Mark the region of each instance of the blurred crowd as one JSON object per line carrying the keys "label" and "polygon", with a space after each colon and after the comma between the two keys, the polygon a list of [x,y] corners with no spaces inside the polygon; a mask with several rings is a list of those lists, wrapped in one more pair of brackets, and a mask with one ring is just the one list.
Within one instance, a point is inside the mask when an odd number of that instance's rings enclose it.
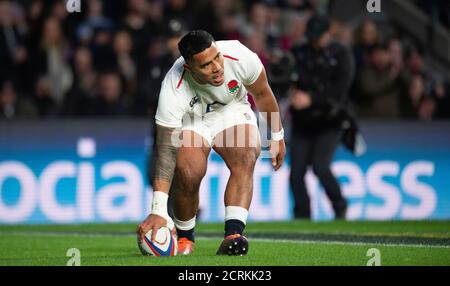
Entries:
{"label": "blurred crowd", "polygon": [[450,29],[450,2],[447,0],[413,0],[416,5],[431,17],[432,20],[441,24]]}
{"label": "blurred crowd", "polygon": [[[217,39],[238,39],[259,55],[268,72],[269,80],[278,98],[283,102],[291,81],[290,66],[293,62],[289,52],[293,47],[306,41],[304,34],[307,21],[314,11],[326,12],[330,1],[318,0],[267,0],[263,1],[203,0],[133,0],[123,1],[82,0],[82,13],[67,13],[65,1],[31,0],[1,0],[0,5],[0,119],[105,116],[153,116],[156,108],[160,85],[165,74],[179,55],[176,45],[183,34],[190,29],[206,29]],[[432,120],[450,117],[450,91],[448,75],[436,73],[427,63],[425,50],[396,31],[387,35],[380,29],[378,22],[371,18],[360,20],[355,26],[332,20],[332,29],[335,39],[353,50],[356,72],[350,97],[359,117],[374,119],[407,119]]]}

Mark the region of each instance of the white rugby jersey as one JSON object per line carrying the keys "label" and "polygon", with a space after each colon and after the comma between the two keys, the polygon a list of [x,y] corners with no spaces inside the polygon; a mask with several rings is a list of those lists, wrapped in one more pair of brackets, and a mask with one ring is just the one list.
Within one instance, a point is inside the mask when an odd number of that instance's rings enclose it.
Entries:
{"label": "white rugby jersey", "polygon": [[182,119],[185,114],[189,114],[197,116],[202,116],[210,114],[234,103],[242,102],[247,103],[247,91],[244,85],[251,85],[257,80],[263,68],[261,61],[257,55],[238,41],[236,40],[231,40],[227,41],[216,41],[217,48],[224,58],[224,83],[220,86],[215,86],[208,84],[199,84],[194,80],[189,71],[185,70],[183,66],[185,62],[183,57],[178,58],[163,80],[160,92],[158,105],[155,119],[157,124],[168,127],[177,128],[182,126]]}

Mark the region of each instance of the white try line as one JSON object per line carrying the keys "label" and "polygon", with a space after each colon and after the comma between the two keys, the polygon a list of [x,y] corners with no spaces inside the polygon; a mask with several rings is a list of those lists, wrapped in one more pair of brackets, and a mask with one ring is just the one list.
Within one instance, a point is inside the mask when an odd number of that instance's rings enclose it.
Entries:
{"label": "white try line", "polygon": [[450,245],[438,245],[416,244],[394,243],[389,243],[367,242],[355,242],[335,241],[329,240],[331,241],[313,240],[300,240],[302,239],[296,240],[276,239],[260,238],[252,239],[252,241],[269,242],[297,243],[308,244],[313,244],[336,245],[340,245],[361,246],[365,246],[370,245],[374,246],[399,247],[423,248],[450,248]]}
{"label": "white try line", "polygon": [[[441,248],[450,249],[450,245],[411,244],[403,243],[391,243],[369,242],[351,242],[331,240],[327,241],[319,240],[288,239],[257,238],[249,238],[250,241],[263,242],[276,242],[283,243],[306,244],[338,245],[349,246],[383,246],[388,247],[421,248]],[[124,233],[118,233],[85,232],[87,233],[79,232],[71,232],[69,231],[65,232],[29,231],[0,231],[0,235],[5,234],[26,236],[24,235],[51,236],[74,236],[97,237],[109,237],[113,236],[120,237],[136,237],[136,234]],[[222,239],[222,236],[210,237],[200,235],[196,235],[196,240],[215,240]]]}

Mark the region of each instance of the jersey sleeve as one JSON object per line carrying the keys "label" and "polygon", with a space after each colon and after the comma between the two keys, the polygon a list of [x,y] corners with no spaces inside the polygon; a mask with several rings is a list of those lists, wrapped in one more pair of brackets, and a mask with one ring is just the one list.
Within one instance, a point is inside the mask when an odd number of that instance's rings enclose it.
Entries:
{"label": "jersey sleeve", "polygon": [[178,128],[182,126],[182,119],[185,113],[184,102],[181,97],[183,92],[177,88],[174,82],[174,75],[169,72],[163,81],[160,92],[159,96],[158,105],[155,117],[156,124],[166,127],[173,128]]}
{"label": "jersey sleeve", "polygon": [[246,85],[250,85],[254,83],[258,78],[264,68],[262,63],[258,55],[241,43],[239,41],[240,51],[240,55],[241,53],[240,59],[242,63],[244,71],[244,77],[241,81]]}

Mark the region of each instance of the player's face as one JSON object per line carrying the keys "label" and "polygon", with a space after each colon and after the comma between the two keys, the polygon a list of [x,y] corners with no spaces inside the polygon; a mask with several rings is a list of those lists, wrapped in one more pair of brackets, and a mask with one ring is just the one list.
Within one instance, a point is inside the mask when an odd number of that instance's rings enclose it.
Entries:
{"label": "player's face", "polygon": [[197,81],[202,84],[208,83],[214,86],[221,86],[224,82],[224,62],[223,57],[219,50],[214,42],[213,42],[210,47],[199,53],[194,55],[191,61],[188,62],[188,67]]}

